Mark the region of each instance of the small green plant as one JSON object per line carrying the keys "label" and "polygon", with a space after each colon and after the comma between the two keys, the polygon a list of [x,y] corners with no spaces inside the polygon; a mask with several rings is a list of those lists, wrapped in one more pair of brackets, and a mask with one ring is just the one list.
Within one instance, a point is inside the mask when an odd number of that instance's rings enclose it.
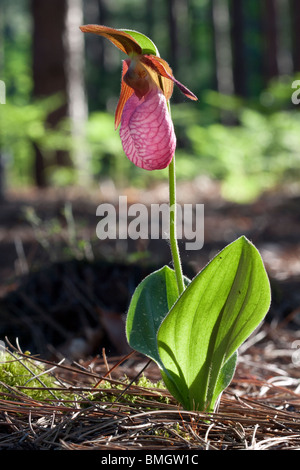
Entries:
{"label": "small green plant", "polygon": [[2,398],[12,400],[14,399],[19,400],[22,395],[27,396],[35,400],[40,401],[59,400],[70,399],[70,394],[64,393],[60,390],[54,390],[58,385],[55,377],[51,375],[51,371],[46,369],[43,364],[31,357],[29,353],[24,354],[14,353],[7,351],[0,345],[0,393]]}
{"label": "small green plant", "polygon": [[176,232],[176,186],[175,157],[176,139],[170,113],[169,101],[175,83],[188,98],[196,101],[195,95],[175,79],[169,66],[159,55],[157,48],[149,38],[135,31],[121,30],[95,25],[88,25],[80,28],[85,32],[97,34],[106,37],[128,56],[123,62],[121,93],[115,116],[116,129],[121,123],[120,135],[125,155],[137,166],[146,170],[169,168],[170,244],[174,269],[165,266],[145,278],[135,290],[129,308],[126,326],[127,339],[132,348],[148,356],[158,364],[165,384],[174,397],[182,404],[185,409],[211,412],[215,409],[221,394],[231,381],[235,371],[238,349],[263,319],[270,305],[270,284],[261,258],[256,248],[243,236],[226,247],[191,281],[183,276]]}
{"label": "small green plant", "polygon": [[145,405],[145,399],[141,395],[145,395],[150,404],[152,402],[155,404],[159,403],[164,404],[168,404],[170,400],[168,395],[161,392],[167,389],[162,381],[153,382],[143,375],[138,380],[133,382],[128,377],[124,377],[120,383],[113,383],[108,380],[103,382],[97,387],[96,391],[91,391],[87,396],[90,402],[99,401],[103,402],[133,404],[138,404],[141,399]]}

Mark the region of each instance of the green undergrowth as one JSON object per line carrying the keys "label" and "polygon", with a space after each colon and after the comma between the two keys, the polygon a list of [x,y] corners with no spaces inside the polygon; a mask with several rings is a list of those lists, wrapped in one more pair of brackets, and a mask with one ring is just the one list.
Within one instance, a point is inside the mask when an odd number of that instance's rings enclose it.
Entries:
{"label": "green undergrowth", "polygon": [[144,408],[149,404],[149,408],[169,403],[169,396],[163,392],[167,390],[162,381],[154,382],[151,381],[143,375],[133,382],[127,376],[122,381],[108,380],[103,380],[95,389],[93,385],[83,390],[78,382],[73,386],[69,384],[64,385],[63,380],[59,379],[59,365],[48,368],[42,363],[30,356],[30,353],[22,354],[8,352],[0,350],[0,400],[21,401],[27,401],[31,399],[36,402],[45,403],[61,403],[65,406],[73,406],[76,401],[76,406],[84,408],[96,403],[105,405],[109,403],[114,404],[132,405],[137,406],[142,403]]}
{"label": "green undergrowth", "polygon": [[21,396],[25,396],[37,401],[50,400],[62,400],[71,397],[62,391],[58,388],[58,383],[55,377],[45,368],[43,364],[30,357],[30,352],[24,355],[20,355],[16,353],[0,352],[0,395],[2,399],[19,400]]}
{"label": "green undergrowth", "polygon": [[142,402],[144,406],[148,401],[150,405],[155,403],[162,404],[168,404],[170,400],[169,396],[163,393],[166,389],[166,388],[162,380],[157,382],[153,382],[143,375],[133,383],[128,377],[124,378],[121,383],[113,384],[109,381],[104,381],[96,392],[90,393],[89,398],[92,401],[99,401],[112,403],[135,404],[137,405]]}

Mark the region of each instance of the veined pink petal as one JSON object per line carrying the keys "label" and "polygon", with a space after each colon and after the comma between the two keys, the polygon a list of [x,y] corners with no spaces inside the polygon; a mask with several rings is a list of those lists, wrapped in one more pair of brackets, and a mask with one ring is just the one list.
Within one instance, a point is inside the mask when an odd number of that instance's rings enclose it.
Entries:
{"label": "veined pink petal", "polygon": [[120,135],[124,151],[128,158],[138,167],[148,170],[156,170],[166,168],[170,163],[173,157],[176,146],[176,138],[173,125],[164,95],[158,88],[152,88],[141,100],[134,94],[128,99],[124,107],[121,122]]}

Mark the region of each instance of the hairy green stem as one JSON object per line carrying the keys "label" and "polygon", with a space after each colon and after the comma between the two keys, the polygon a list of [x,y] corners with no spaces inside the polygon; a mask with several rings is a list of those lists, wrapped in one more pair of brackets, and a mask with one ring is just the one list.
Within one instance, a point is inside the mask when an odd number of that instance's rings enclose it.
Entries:
{"label": "hairy green stem", "polygon": [[[178,287],[179,295],[181,295],[185,288],[179,251],[177,239],[176,220],[176,176],[175,153],[169,166],[169,195],[170,217],[170,244],[172,257],[173,261],[173,265],[176,277]],[[168,100],[167,105],[169,113],[171,114],[170,102]]]}
{"label": "hairy green stem", "polygon": [[184,289],[184,282],[183,277],[180,257],[177,239],[176,228],[176,177],[175,158],[175,154],[169,166],[169,193],[170,215],[170,243],[174,269],[175,271],[179,294],[180,296]]}

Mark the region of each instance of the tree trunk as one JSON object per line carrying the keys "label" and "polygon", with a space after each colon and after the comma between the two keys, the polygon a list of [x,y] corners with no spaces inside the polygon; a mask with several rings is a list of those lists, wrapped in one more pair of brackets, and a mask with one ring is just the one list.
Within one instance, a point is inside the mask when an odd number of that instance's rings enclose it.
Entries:
{"label": "tree trunk", "polygon": [[247,95],[246,64],[245,59],[246,56],[245,51],[244,34],[245,28],[245,24],[243,0],[232,0],[230,9],[231,15],[231,36],[232,48],[233,70],[233,74],[234,90],[235,94],[239,96],[246,97]]}
{"label": "tree trunk", "polygon": [[176,4],[176,0],[167,0],[168,12],[169,33],[170,47],[170,52],[169,50],[170,58],[170,62],[172,65],[173,74],[174,72],[175,76],[178,68],[178,27],[177,23]]}
{"label": "tree trunk", "polygon": [[279,75],[278,58],[278,40],[277,21],[277,17],[276,0],[265,0],[264,4],[263,17],[263,27],[264,31],[263,31],[265,47],[264,48],[264,74],[266,86],[270,80]]}
{"label": "tree trunk", "polygon": [[67,77],[68,105],[68,112],[70,120],[73,149],[72,154],[77,173],[77,182],[81,185],[85,186],[89,184],[91,179],[90,156],[87,148],[85,128],[88,117],[88,113],[84,82],[84,35],[79,28],[83,23],[83,4],[82,0],[67,0],[66,29],[66,39],[67,59],[66,63]]}
{"label": "tree trunk", "polygon": [[[67,94],[67,79],[65,67],[66,59],[66,50],[64,42],[65,20],[67,8],[67,4],[66,0],[31,0],[31,5],[33,21],[33,75],[34,85],[33,92],[34,98],[40,98],[49,96],[56,93],[61,93],[64,98],[64,104],[48,116],[47,123],[50,128],[55,128],[62,118],[66,117],[68,113]],[[46,171],[47,163],[40,149],[36,147],[35,177],[37,186],[43,187],[47,185]],[[55,161],[49,164],[70,165],[70,161],[68,153],[64,151],[56,151]]]}
{"label": "tree trunk", "polygon": [[293,65],[293,69],[294,73],[300,72],[300,55],[299,40],[300,18],[300,4],[299,0],[291,0],[290,8],[291,12],[292,32],[292,43]]}
{"label": "tree trunk", "polygon": [[147,34],[149,38],[153,38],[153,27],[155,19],[154,14],[154,7],[155,9],[154,1],[152,0],[146,0],[146,6],[145,4],[146,14],[146,22]]}
{"label": "tree trunk", "polygon": [[[108,23],[108,13],[107,6],[105,0],[98,0],[98,14],[99,24],[103,25],[107,25]],[[97,41],[98,45],[97,52],[98,55],[99,53],[99,59],[98,63],[101,70],[105,70],[105,65],[106,67],[105,61],[106,45],[106,41],[101,41],[99,46],[99,41]]]}
{"label": "tree trunk", "polygon": [[[214,56],[215,66],[216,88],[221,94],[228,95],[234,95],[234,88],[232,66],[231,41],[230,32],[229,3],[223,0],[212,0],[211,4],[214,41],[214,46],[215,52]],[[220,112],[220,119],[223,124],[230,125],[235,124],[235,118],[229,110],[221,109]]]}
{"label": "tree trunk", "polygon": [[216,79],[217,83],[217,90],[221,93],[230,95],[234,92],[233,86],[232,63],[230,35],[230,25],[228,4],[222,0],[212,0],[211,5],[214,36],[215,54]]}
{"label": "tree trunk", "polygon": [[[177,0],[167,0],[167,20],[169,41],[168,58],[169,63],[172,69],[174,75],[178,77],[179,59],[180,54],[179,49],[179,45],[178,38],[180,37],[178,21],[178,7]],[[175,103],[179,101],[179,97],[180,93],[176,86],[174,88],[174,92],[171,100]]]}

